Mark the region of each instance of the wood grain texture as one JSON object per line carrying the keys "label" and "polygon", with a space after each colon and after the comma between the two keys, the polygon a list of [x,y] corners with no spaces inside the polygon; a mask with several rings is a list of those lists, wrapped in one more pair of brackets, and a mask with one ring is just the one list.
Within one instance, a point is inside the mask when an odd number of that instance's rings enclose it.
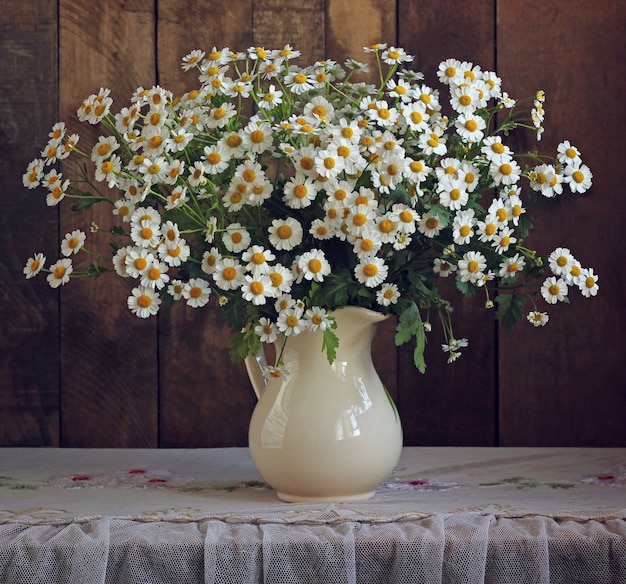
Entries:
{"label": "wood grain texture", "polygon": [[[356,4],[351,0],[327,0],[325,10],[326,58],[333,59],[342,65],[348,57],[369,64],[370,73],[356,76],[354,81],[374,83],[378,80],[374,56],[365,52],[363,48],[379,42],[394,44],[396,40],[396,4],[379,0],[365,0]],[[396,318],[391,318],[378,325],[372,344],[372,358],[381,380],[392,396],[394,400],[398,401],[398,373],[399,353],[394,341]]]}
{"label": "wood grain texture", "polygon": [[541,329],[521,326],[511,335],[502,335],[500,347],[501,439],[502,445],[589,446],[623,446],[626,442],[626,385],[623,380],[626,311],[623,299],[626,277],[621,267],[626,259],[621,239],[626,227],[626,199],[621,173],[623,148],[618,147],[626,130],[626,123],[621,113],[626,84],[625,45],[626,7],[625,3],[602,2],[593,6],[581,0],[566,4],[531,1],[523,3],[499,2],[498,18],[499,42],[498,67],[512,94],[526,95],[542,88],[546,93],[546,129],[539,148],[552,153],[564,138],[578,147],[594,175],[592,190],[580,196],[565,192],[559,199],[548,201],[536,216],[536,233],[531,242],[545,254],[564,244],[584,266],[591,266],[599,276],[600,293],[594,300],[584,298],[574,289],[570,289],[571,305],[548,307],[541,298],[537,303],[551,315],[548,325]]}
{"label": "wood grain texture", "polygon": [[[216,297],[205,308],[193,309],[181,304],[160,312],[159,337],[160,393],[159,409],[160,445],[164,447],[210,447],[247,445],[247,428],[256,399],[248,379],[243,363],[231,363],[226,343],[232,334],[220,321]],[[158,29],[158,52],[159,78],[163,85],[179,93],[198,87],[194,72],[181,73],[180,62],[191,50],[200,49],[206,52],[227,47],[234,51],[246,50],[252,43],[252,2],[199,2],[190,6],[187,1],[168,1],[160,5]]]}
{"label": "wood grain texture", "polygon": [[[156,319],[142,322],[131,314],[125,304],[132,285],[112,274],[97,281],[82,279],[63,289],[61,295],[61,330],[62,444],[69,447],[90,444],[98,447],[137,446],[153,447],[158,445],[158,375]],[[155,53],[155,16],[152,5],[140,1],[116,0],[97,6],[87,1],[62,0],[59,5],[60,29],[60,115],[72,130],[80,133],[82,149],[89,152],[97,136],[88,125],[76,122],[76,111],[82,100],[103,87],[109,88],[114,101],[113,112],[130,103],[130,97],[138,86],[153,86],[156,80]],[[92,220],[105,230],[113,224],[112,207],[106,203],[96,205],[87,214],[71,212],[70,203],[61,206],[61,234],[77,228],[88,229]],[[109,255],[107,233],[88,234],[86,245],[93,252]]]}
{"label": "wood grain texture", "polygon": [[[249,417],[255,402],[243,365],[230,363],[226,343],[231,332],[219,321],[217,306],[193,310],[182,305],[161,311],[158,318],[140,321],[125,308],[131,284],[116,277],[74,281],[59,292],[51,290],[43,277],[26,282],[21,271],[29,254],[43,250],[51,264],[58,256],[59,236],[95,221],[105,228],[113,222],[109,207],[96,207],[85,217],[69,211],[70,203],[52,211],[44,205],[45,193],[24,190],[21,177],[26,165],[40,153],[52,124],[61,119],[80,134],[85,151],[96,138],[92,128],[76,122],[76,109],[83,99],[103,86],[111,88],[116,110],[124,106],[137,86],[163,85],[178,95],[196,85],[195,74],[181,71],[180,59],[192,49],[264,47],[268,50],[290,44],[304,53],[297,65],[328,57],[342,63],[346,57],[367,59],[361,48],[376,41],[401,46],[417,58],[411,66],[424,72],[427,83],[437,87],[437,64],[448,56],[471,61],[501,74],[507,91],[515,98],[546,90],[546,129],[540,150],[550,152],[564,138],[579,146],[595,177],[590,193],[548,201],[535,220],[537,229],[528,245],[546,253],[564,243],[600,276],[600,296],[585,300],[573,289],[571,305],[551,307],[549,326],[538,330],[522,322],[512,334],[501,332],[483,305],[483,295],[467,300],[451,289],[456,337],[469,337],[470,345],[458,362],[447,366],[436,325],[428,340],[426,375],[415,372],[410,349],[394,347],[394,319],[380,325],[374,341],[373,360],[399,406],[407,445],[626,446],[626,395],[621,370],[625,343],[624,250],[620,238],[625,229],[626,206],[621,176],[621,138],[626,129],[620,106],[625,92],[624,32],[626,6],[610,0],[558,2],[495,0],[433,2],[368,0],[238,0],[234,1],[118,0],[97,4],[79,0],[9,2],[0,13],[0,171],[4,212],[0,218],[0,266],[7,275],[0,285],[0,445],[197,447],[246,445]],[[105,234],[89,234],[88,247],[97,251],[107,247]],[[537,146],[526,135],[518,140],[518,150]]]}
{"label": "wood grain texture", "polygon": [[[446,364],[447,357],[441,350],[442,338],[437,314],[431,315],[433,331],[429,334],[426,352],[427,370],[423,376],[416,371],[413,362],[412,350],[402,348],[399,369],[399,392],[398,405],[405,432],[405,443],[413,445],[493,445],[496,440],[496,421],[494,417],[497,396],[496,377],[496,332],[492,313],[484,308],[485,297],[480,293],[470,299],[465,299],[455,289],[445,290],[446,282],[442,282],[442,290],[454,307],[453,320],[456,338],[469,338],[469,347],[454,364]],[[483,69],[493,69],[495,49],[493,1],[481,0],[473,3],[448,2],[436,3],[407,2],[398,4],[398,44],[416,58],[411,67],[424,73],[426,84],[438,89],[444,97],[447,89],[441,86],[436,77],[437,66],[442,60],[452,57],[480,64]]]}
{"label": "wood grain texture", "polygon": [[58,296],[52,292],[42,274],[35,280],[25,280],[22,270],[29,256],[36,252],[42,252],[48,257],[56,252],[57,243],[57,217],[45,204],[46,190],[27,191],[23,186],[21,177],[30,161],[39,156],[51,127],[56,120],[56,102],[49,97],[56,96],[58,89],[56,62],[57,49],[56,2],[31,0],[3,6],[0,15],[0,165],[2,213],[0,219],[0,270],[3,275],[0,285],[0,444],[16,446],[42,446],[59,444]]}

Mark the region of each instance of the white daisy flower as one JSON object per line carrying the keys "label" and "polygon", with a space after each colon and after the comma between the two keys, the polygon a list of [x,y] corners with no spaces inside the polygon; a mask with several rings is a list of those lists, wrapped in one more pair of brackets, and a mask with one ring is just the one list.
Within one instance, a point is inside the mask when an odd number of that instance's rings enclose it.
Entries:
{"label": "white daisy flower", "polygon": [[381,287],[377,292],[376,297],[377,302],[382,306],[389,306],[392,304],[396,304],[400,296],[400,293],[396,284],[390,283],[384,283]]}
{"label": "white daisy flower", "polygon": [[593,175],[591,171],[587,165],[579,163],[575,163],[565,167],[563,174],[563,180],[570,188],[573,193],[584,193],[591,187]]}
{"label": "white daisy flower", "polygon": [[367,287],[375,287],[381,284],[387,276],[388,272],[388,267],[382,258],[376,257],[375,256],[361,259],[359,264],[354,268],[354,273],[359,283],[363,284]]}
{"label": "white daisy flower", "polygon": [[295,307],[291,307],[281,311],[278,316],[277,325],[280,331],[286,336],[294,336],[300,333],[306,329],[307,322],[303,314],[303,309],[297,306]]}
{"label": "white daisy flower", "polygon": [[457,264],[458,272],[460,278],[462,282],[469,282],[473,284],[479,285],[485,275],[484,271],[487,266],[487,261],[485,257],[482,253],[474,251],[469,251],[464,254]]}
{"label": "white daisy flower", "polygon": [[195,308],[203,307],[209,302],[210,294],[210,290],[209,283],[205,280],[201,278],[192,278],[184,285],[182,294],[188,306]]}
{"label": "white daisy flower", "polygon": [[320,307],[315,306],[306,310],[305,315],[304,314],[307,324],[307,328],[312,331],[322,330],[323,331],[332,326],[332,322],[326,310]]}
{"label": "white daisy flower", "polygon": [[251,244],[251,238],[250,234],[245,227],[244,227],[239,223],[231,223],[222,235],[222,242],[228,251],[234,253],[238,253],[246,249]]}
{"label": "white daisy flower", "polygon": [[331,273],[331,267],[322,250],[314,249],[301,255],[297,264],[303,275],[306,280],[312,280],[318,282],[323,281],[325,276]]}
{"label": "white daisy flower", "polygon": [[271,280],[267,275],[259,273],[255,275],[250,275],[246,274],[242,283],[241,288],[242,295],[245,300],[250,302],[255,305],[262,305],[266,303],[268,298],[273,296],[274,293]]}
{"label": "white daisy flower", "polygon": [[67,233],[61,243],[61,251],[64,256],[70,256],[79,252],[82,248],[84,244],[86,238],[86,234],[81,230],[75,230],[70,233]]}
{"label": "white daisy flower", "polygon": [[566,277],[569,273],[571,268],[575,261],[575,259],[568,248],[558,247],[548,256],[548,263],[551,270],[554,275],[562,277]]}
{"label": "white daisy flower", "polygon": [[69,282],[73,268],[71,260],[66,258],[59,260],[54,264],[50,266],[50,272],[47,276],[47,280],[51,288],[56,288]]}
{"label": "white daisy flower", "polygon": [[261,342],[266,343],[271,343],[275,342],[278,336],[279,330],[277,324],[273,322],[268,318],[264,317],[261,317],[258,323],[255,327],[255,332],[260,338]]}
{"label": "white daisy flower", "polygon": [[303,234],[303,230],[301,224],[294,218],[289,217],[285,219],[274,219],[268,230],[270,244],[276,249],[280,251],[290,251],[302,242]]}
{"label": "white daisy flower", "polygon": [[446,260],[441,258],[435,258],[433,266],[433,272],[441,277],[447,277],[453,273],[457,270],[457,266]]}
{"label": "white daisy flower", "polygon": [[213,279],[218,287],[223,290],[234,290],[240,288],[244,281],[245,268],[235,259],[231,258],[220,258],[217,262],[211,272]]}
{"label": "white daisy flower", "polygon": [[242,261],[247,263],[246,270],[254,274],[261,273],[267,273],[270,268],[269,262],[271,262],[275,259],[275,255],[270,251],[259,245],[254,245],[242,253]]}
{"label": "white daisy flower", "polygon": [[126,271],[129,276],[138,279],[147,268],[154,260],[153,254],[148,250],[144,248],[132,247],[125,256],[124,261],[126,267]]}
{"label": "white daisy flower", "polygon": [[549,316],[547,313],[534,310],[528,313],[527,320],[536,327],[545,326],[549,320]]}
{"label": "white daisy flower", "polygon": [[289,180],[284,186],[283,200],[287,206],[293,209],[300,209],[310,206],[312,202],[316,197],[317,193],[317,189],[313,180],[301,174],[298,174]]}
{"label": "white daisy flower", "polygon": [[37,275],[45,265],[46,257],[41,253],[36,253],[33,257],[29,258],[23,270],[27,280]]}
{"label": "white daisy flower", "polygon": [[211,275],[215,271],[217,263],[222,259],[222,255],[216,247],[213,247],[203,253],[203,256],[201,266],[202,271],[209,275]]}
{"label": "white daisy flower", "polygon": [[161,301],[159,295],[151,288],[143,286],[134,287],[127,301],[128,308],[139,318],[147,318],[150,316],[157,314]]}
{"label": "white daisy flower", "polygon": [[518,273],[524,270],[526,259],[517,252],[514,256],[505,258],[499,265],[500,268],[499,275],[502,278],[514,278]]}
{"label": "white daisy flower", "polygon": [[583,296],[587,297],[596,296],[599,290],[598,277],[592,268],[586,268],[581,270],[581,273],[577,281],[578,286]]}
{"label": "white daisy flower", "polygon": [[564,301],[567,296],[568,288],[565,280],[559,277],[552,276],[545,280],[541,288],[541,293],[546,302],[551,304],[555,304],[560,301]]}
{"label": "white daisy flower", "polygon": [[271,279],[273,296],[277,297],[281,295],[281,293],[286,293],[290,291],[294,277],[291,271],[281,264],[274,264],[269,269],[266,275]]}
{"label": "white daisy flower", "polygon": [[141,285],[148,288],[160,290],[169,282],[170,277],[167,273],[168,267],[166,263],[154,260],[143,272],[141,276]]}
{"label": "white daisy flower", "polygon": [[453,240],[458,245],[464,245],[469,243],[474,234],[474,227],[476,223],[475,213],[473,209],[467,209],[462,211],[458,211],[454,217],[452,229],[453,229]]}

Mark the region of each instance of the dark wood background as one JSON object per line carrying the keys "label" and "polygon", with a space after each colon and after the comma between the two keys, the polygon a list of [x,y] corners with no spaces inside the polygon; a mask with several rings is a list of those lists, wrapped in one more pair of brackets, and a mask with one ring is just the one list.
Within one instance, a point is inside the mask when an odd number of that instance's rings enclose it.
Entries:
{"label": "dark wood background", "polygon": [[322,58],[363,57],[362,46],[381,41],[405,48],[432,84],[437,64],[448,56],[469,60],[500,73],[511,96],[523,97],[545,89],[547,117],[542,149],[550,153],[563,138],[577,145],[594,174],[594,188],[583,196],[565,196],[536,216],[537,232],[531,243],[544,254],[564,243],[584,265],[593,266],[600,277],[600,296],[590,301],[573,292],[571,305],[552,308],[550,325],[540,330],[523,323],[511,334],[501,332],[479,301],[458,301],[455,332],[470,339],[470,347],[456,364],[447,366],[434,331],[427,350],[428,372],[422,376],[413,369],[410,353],[393,348],[393,322],[380,327],[373,353],[382,377],[397,399],[408,445],[599,446],[626,446],[626,384],[624,372],[625,213],[624,158],[626,75],[625,51],[626,3],[609,0],[485,0],[428,2],[424,0],[238,0],[189,2],[185,0],[11,0],[0,10],[0,272],[0,446],[130,447],[209,447],[246,445],[248,422],[255,400],[242,364],[231,365],[225,349],[226,330],[219,325],[214,309],[191,310],[179,305],[144,323],[126,309],[127,283],[118,278],[74,281],[59,292],[51,290],[43,277],[26,282],[21,272],[26,260],[36,250],[56,259],[60,236],[93,220],[106,225],[105,210],[96,210],[89,219],[71,212],[68,205],[53,210],[45,206],[43,193],[24,190],[20,179],[28,162],[39,155],[53,122],[64,120],[88,142],[84,125],[76,123],[75,110],[83,99],[103,86],[111,88],[117,107],[123,107],[136,87],[158,83],[180,94],[194,80],[179,69],[180,59],[193,48],[278,48],[289,42],[302,51],[307,63]]}

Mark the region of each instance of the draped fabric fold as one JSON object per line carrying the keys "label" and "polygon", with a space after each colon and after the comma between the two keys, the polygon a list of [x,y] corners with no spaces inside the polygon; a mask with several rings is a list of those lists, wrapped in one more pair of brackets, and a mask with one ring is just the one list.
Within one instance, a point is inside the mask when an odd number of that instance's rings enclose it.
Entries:
{"label": "draped fabric fold", "polygon": [[265,583],[376,584],[387,582],[432,584],[446,582],[513,584],[520,583],[547,584],[581,582],[600,582],[626,583],[626,521],[561,521],[546,517],[506,518],[468,513],[440,514],[419,520],[378,523],[347,521],[331,525],[265,523],[257,524],[213,520],[201,522],[146,522],[104,519],[64,526],[0,524],[0,573],[5,584],[57,583],[64,584],[129,584],[133,583],[180,584]]}

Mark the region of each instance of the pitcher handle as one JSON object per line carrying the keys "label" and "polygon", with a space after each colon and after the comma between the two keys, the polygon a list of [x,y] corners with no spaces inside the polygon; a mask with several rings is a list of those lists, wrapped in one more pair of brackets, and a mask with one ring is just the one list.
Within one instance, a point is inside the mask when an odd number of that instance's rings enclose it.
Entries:
{"label": "pitcher handle", "polygon": [[267,366],[267,362],[263,344],[261,344],[259,351],[256,355],[248,355],[244,360],[247,372],[254,391],[258,399],[260,399],[261,395],[267,384],[267,381],[263,373]]}

